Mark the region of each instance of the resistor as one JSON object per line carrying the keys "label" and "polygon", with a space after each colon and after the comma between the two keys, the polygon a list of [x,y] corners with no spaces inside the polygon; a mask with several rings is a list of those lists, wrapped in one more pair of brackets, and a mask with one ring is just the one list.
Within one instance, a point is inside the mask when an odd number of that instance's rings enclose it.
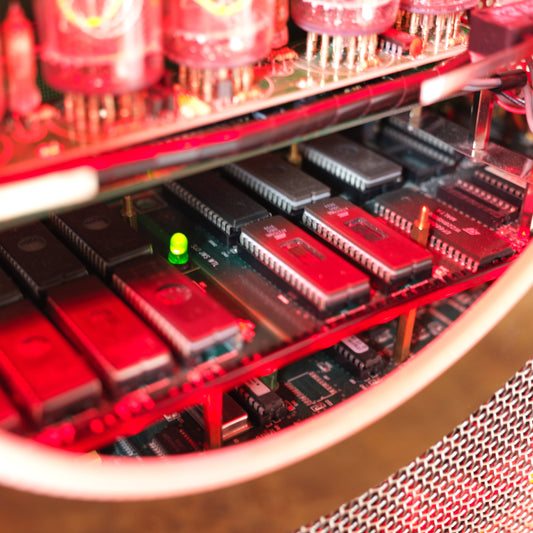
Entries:
{"label": "resistor", "polygon": [[26,17],[20,4],[12,2],[9,7],[6,18],[3,24],[3,32],[5,51],[6,74],[8,89],[8,108],[14,115],[27,116],[41,104],[41,94],[36,84],[37,72],[35,53],[35,40],[32,25]]}

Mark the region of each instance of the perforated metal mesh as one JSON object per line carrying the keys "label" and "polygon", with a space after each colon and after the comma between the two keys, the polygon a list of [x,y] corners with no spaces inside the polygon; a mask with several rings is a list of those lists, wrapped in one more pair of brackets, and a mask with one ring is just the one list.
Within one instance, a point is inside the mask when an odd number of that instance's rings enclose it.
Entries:
{"label": "perforated metal mesh", "polygon": [[370,490],[359,498],[343,505],[331,515],[322,517],[315,524],[300,529],[298,533],[319,532],[324,533],[357,532],[387,533],[414,532],[450,533],[469,532],[498,533],[533,531],[533,360],[484,405],[465,422],[427,452],[393,475],[380,486]]}

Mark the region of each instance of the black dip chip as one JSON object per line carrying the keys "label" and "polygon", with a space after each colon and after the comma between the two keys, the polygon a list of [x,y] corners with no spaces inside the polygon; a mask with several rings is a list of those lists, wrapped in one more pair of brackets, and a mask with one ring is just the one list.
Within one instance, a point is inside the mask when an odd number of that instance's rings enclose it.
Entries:
{"label": "black dip chip", "polygon": [[377,197],[374,202],[374,210],[379,215],[406,232],[410,232],[414,221],[418,218],[422,206],[427,206],[430,211],[430,237],[429,246],[475,272],[479,267],[489,265],[495,261],[513,255],[514,252],[507,242],[482,225],[440,202],[413,189],[403,189],[383,194]]}
{"label": "black dip chip", "polygon": [[265,154],[240,162],[229,165],[224,169],[231,175],[261,196],[288,214],[292,214],[299,211],[307,204],[330,196],[330,188],[288,162],[280,156],[275,154]]}
{"label": "black dip chip", "polygon": [[165,186],[171,193],[191,207],[229,237],[238,236],[242,226],[249,223],[269,217],[269,212],[254,200],[245,194],[230,183],[214,172],[206,172],[170,183]]}

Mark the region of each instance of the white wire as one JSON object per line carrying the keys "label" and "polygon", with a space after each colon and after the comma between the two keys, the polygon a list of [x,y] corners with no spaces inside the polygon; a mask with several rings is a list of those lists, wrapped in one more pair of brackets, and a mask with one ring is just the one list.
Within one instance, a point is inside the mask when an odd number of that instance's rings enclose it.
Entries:
{"label": "white wire", "polygon": [[[525,110],[526,118],[529,130],[533,133],[533,100],[532,89],[529,81],[523,88],[524,94],[525,106]],[[533,74],[533,62],[531,58],[527,58],[527,63],[530,75],[531,77]]]}
{"label": "white wire", "polygon": [[500,78],[482,78],[473,80],[463,87],[463,90],[473,92],[486,89],[495,89],[501,86],[502,82]]}
{"label": "white wire", "polygon": [[55,172],[10,183],[3,184],[0,199],[0,223],[16,220],[17,218],[71,206],[94,199],[99,191],[99,180],[97,171],[90,167],[80,167],[70,170]]}

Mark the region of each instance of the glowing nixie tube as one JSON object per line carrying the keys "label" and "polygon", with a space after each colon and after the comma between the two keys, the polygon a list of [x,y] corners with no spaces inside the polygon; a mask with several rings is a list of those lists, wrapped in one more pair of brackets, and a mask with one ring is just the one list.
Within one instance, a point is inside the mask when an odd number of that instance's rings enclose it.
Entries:
{"label": "glowing nixie tube", "polygon": [[308,32],[307,47],[307,59],[311,60],[315,54],[317,43],[317,36],[321,35],[320,58],[320,64],[323,68],[327,65],[330,45],[330,37],[332,37],[332,67],[339,68],[346,47],[346,64],[349,68],[353,68],[356,60],[358,69],[364,69],[375,57],[377,46],[377,34],[382,32],[391,27],[396,20],[400,0],[291,0],[291,15],[296,24]]}
{"label": "glowing nixie tube", "polygon": [[161,40],[161,5],[159,0],[34,0],[34,8],[40,39],[42,73],[48,84],[60,91],[87,94],[120,94],[134,91],[150,86],[160,78],[163,72],[163,60]]}
{"label": "glowing nixie tube", "polygon": [[407,10],[414,13],[431,14],[441,14],[459,12],[475,7],[478,4],[477,0],[401,0],[400,5],[402,10]]}
{"label": "glowing nixie tube", "polygon": [[433,38],[435,52],[443,44],[445,49],[457,41],[461,15],[463,11],[473,8],[478,4],[477,0],[401,0],[399,14],[396,27],[413,35],[421,37],[425,45]]}
{"label": "glowing nixie tube", "polygon": [[[250,66],[267,56],[272,48],[274,25],[274,12],[275,0],[165,0],[164,17],[164,40],[165,54],[180,66],[180,85],[190,91],[200,93],[204,99],[209,100],[218,97],[212,92],[219,83],[228,87],[230,83],[223,83],[233,77],[234,89],[247,91],[250,87],[253,76]],[[226,90],[227,97],[231,91]]]}

